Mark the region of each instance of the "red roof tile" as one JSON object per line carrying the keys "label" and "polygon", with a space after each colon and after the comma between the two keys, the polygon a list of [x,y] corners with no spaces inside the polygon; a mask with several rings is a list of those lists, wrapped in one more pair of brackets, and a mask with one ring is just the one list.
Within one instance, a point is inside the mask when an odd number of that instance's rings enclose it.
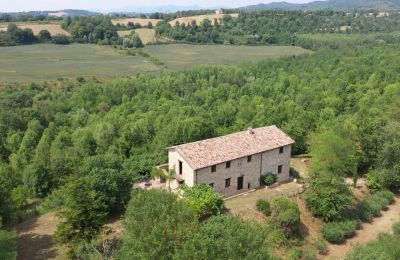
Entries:
{"label": "red roof tile", "polygon": [[199,169],[255,154],[274,149],[284,146],[294,144],[294,140],[292,139],[280,129],[274,125],[271,126],[248,130],[219,137],[175,146],[168,148],[169,149],[175,149],[187,162],[194,170]]}

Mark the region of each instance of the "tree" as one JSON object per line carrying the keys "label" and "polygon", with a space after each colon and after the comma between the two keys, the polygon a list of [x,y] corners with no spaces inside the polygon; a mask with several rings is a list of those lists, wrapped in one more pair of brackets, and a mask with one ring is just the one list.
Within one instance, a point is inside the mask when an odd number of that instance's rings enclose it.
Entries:
{"label": "tree", "polygon": [[148,29],[153,29],[153,25],[150,21],[147,26]]}
{"label": "tree", "polygon": [[131,39],[131,43],[134,48],[143,48],[144,46],[141,39],[140,39],[139,35],[135,34],[136,35],[133,35]]}
{"label": "tree", "polygon": [[118,254],[117,259],[172,259],[174,255],[183,249],[184,242],[188,239],[189,235],[197,226],[196,216],[187,206],[182,200],[178,200],[175,194],[166,192],[161,190],[137,190],[132,193],[132,197],[125,215],[124,225],[125,231],[122,240],[121,250]]}
{"label": "tree", "polygon": [[50,42],[52,39],[50,32],[47,30],[42,30],[38,33],[37,37],[40,42]]}
{"label": "tree", "polygon": [[224,205],[224,201],[222,196],[218,193],[210,186],[205,184],[195,185],[191,187],[185,185],[181,186],[180,185],[181,195],[185,202],[196,214],[199,217],[210,215],[214,215],[221,214],[223,211]]}
{"label": "tree", "polygon": [[90,184],[90,180],[86,179],[71,178],[71,179],[63,190],[64,194],[64,203],[57,213],[62,221],[57,227],[55,235],[56,240],[60,243],[70,243],[72,247],[83,241],[87,241],[97,236],[99,233],[105,221],[107,214],[107,207],[104,196],[92,188]]}
{"label": "tree", "polygon": [[337,134],[331,130],[327,130],[313,136],[311,140],[311,151],[310,153],[312,157],[311,171],[319,178],[325,178],[329,180],[339,179],[349,175],[353,176],[353,175],[357,174],[357,160],[355,146],[351,141]]}
{"label": "tree", "polygon": [[182,246],[182,250],[177,251],[173,259],[261,259],[270,259],[270,255],[267,240],[267,230],[262,225],[247,221],[242,221],[239,217],[228,215],[221,215],[212,217],[201,225],[198,230],[193,230],[190,237],[186,240]]}
{"label": "tree", "polygon": [[326,221],[330,221],[334,220],[341,219],[344,211],[354,205],[354,199],[350,191],[346,185],[342,182],[331,182],[315,178],[309,185],[306,192],[306,202],[308,207],[315,217],[322,217]]}

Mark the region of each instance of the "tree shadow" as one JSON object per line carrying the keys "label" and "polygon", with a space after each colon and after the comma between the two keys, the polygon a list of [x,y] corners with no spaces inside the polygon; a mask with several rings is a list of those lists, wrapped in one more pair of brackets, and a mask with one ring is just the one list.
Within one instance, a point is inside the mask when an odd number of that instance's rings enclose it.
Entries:
{"label": "tree shadow", "polygon": [[18,233],[25,233],[30,231],[37,227],[38,227],[38,221],[39,217],[36,217],[29,219],[17,225],[15,228],[16,229]]}
{"label": "tree shadow", "polygon": [[18,244],[18,255],[17,260],[33,259],[38,260],[54,258],[58,255],[55,248],[53,248],[53,243],[52,236],[48,235],[39,235],[31,233],[21,235],[17,238]]}
{"label": "tree shadow", "polygon": [[304,239],[308,237],[309,235],[309,228],[302,222],[300,222],[299,227],[299,232],[300,234]]}

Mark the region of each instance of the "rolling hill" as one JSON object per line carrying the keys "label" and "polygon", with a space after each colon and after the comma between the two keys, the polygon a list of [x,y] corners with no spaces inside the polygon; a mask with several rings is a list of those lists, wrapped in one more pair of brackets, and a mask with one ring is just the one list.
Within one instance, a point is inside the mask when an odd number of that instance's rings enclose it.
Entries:
{"label": "rolling hill", "polygon": [[341,11],[356,10],[368,10],[385,11],[400,10],[400,0],[328,0],[326,1],[314,1],[309,3],[301,4],[296,4],[285,2],[275,2],[267,4],[249,5],[251,6],[242,7],[241,9],[249,11],[262,10],[270,10],[274,9],[289,10],[312,10],[329,9]]}

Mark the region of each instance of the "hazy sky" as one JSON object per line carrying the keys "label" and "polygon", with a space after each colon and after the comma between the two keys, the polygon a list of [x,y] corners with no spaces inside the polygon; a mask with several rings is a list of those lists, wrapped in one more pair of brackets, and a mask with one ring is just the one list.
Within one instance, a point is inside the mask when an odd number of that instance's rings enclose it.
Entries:
{"label": "hazy sky", "polygon": [[[145,1],[129,0],[0,0],[0,12],[22,11],[37,10],[49,10],[72,9],[101,10],[107,10],[129,8],[130,10],[125,11],[133,11],[131,7],[145,7],[169,5],[187,6],[194,5],[198,5],[202,7],[212,7],[216,6],[237,7],[252,4],[257,4],[261,2],[266,3],[277,1],[282,1],[280,0],[240,0],[236,1],[228,0],[205,0],[201,1],[191,0],[149,0]],[[312,0],[286,0],[287,2],[298,3],[310,2]]]}

